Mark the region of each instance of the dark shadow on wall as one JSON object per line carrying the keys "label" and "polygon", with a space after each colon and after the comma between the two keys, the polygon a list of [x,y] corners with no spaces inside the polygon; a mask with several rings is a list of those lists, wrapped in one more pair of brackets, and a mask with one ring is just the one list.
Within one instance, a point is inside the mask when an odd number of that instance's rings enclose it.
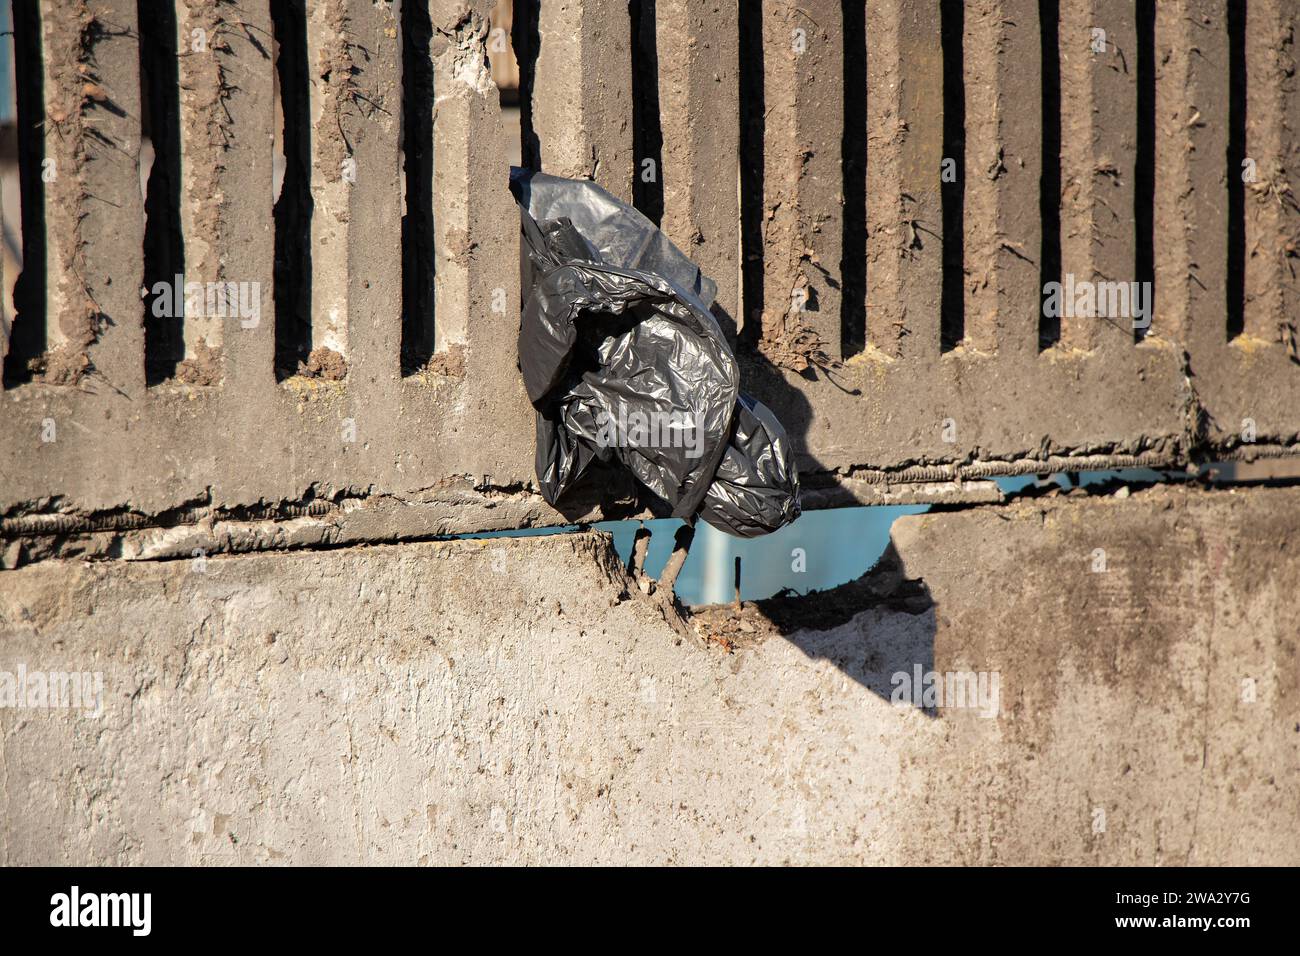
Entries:
{"label": "dark shadow on wall", "polygon": [[41,21],[35,4],[18,3],[13,5],[11,27],[14,34],[13,50],[16,76],[24,78],[16,87],[16,148],[22,216],[21,227],[21,246],[24,266],[18,274],[13,289],[14,318],[9,334],[8,351],[4,359],[3,378],[6,388],[31,381],[46,347],[47,329],[46,230],[42,174],[45,156],[44,131],[44,70],[40,37]]}
{"label": "dark shadow on wall", "polygon": [[310,74],[307,43],[307,10],[302,0],[276,0],[270,5],[277,52],[275,63],[283,124],[284,177],[281,191],[273,206],[275,259],[273,268],[275,320],[275,370],[278,381],[293,376],[312,351],[311,302],[312,293],[311,228],[314,206],[311,190],[311,137]]}
{"label": "dark shadow on wall", "polygon": [[664,193],[661,172],[663,142],[658,85],[659,74],[657,45],[655,0],[630,0],[629,13],[631,20],[633,142],[633,205],[656,225],[661,225],[664,211]]}
{"label": "dark shadow on wall", "polygon": [[[809,658],[828,660],[845,675],[883,699],[893,701],[897,689],[919,687],[918,676],[935,671],[935,603],[923,579],[909,579],[892,541],[872,570],[855,580],[831,589],[801,595],[786,591],[769,598],[745,603],[739,610],[729,605],[693,609],[689,614],[700,631],[724,646],[741,647],[754,640],[754,634],[772,630],[795,645]],[[854,618],[868,610],[882,611],[870,622],[861,622],[854,628],[845,628]],[[934,708],[921,708],[930,716],[937,716]]]}
{"label": "dark shadow on wall", "polygon": [[843,171],[843,213],[841,225],[841,353],[846,359],[864,350],[866,330],[867,208],[866,176],[867,172],[867,73],[866,4],[845,0],[842,6],[844,57],[843,75],[844,105],[841,163]]}
{"label": "dark shadow on wall", "polygon": [[539,0],[514,0],[511,43],[519,67],[519,100],[521,141],[520,145],[521,167],[540,172],[541,166],[540,144],[534,128],[532,100],[540,42],[539,25]]}
{"label": "dark shadow on wall", "polygon": [[[1138,0],[1136,7],[1137,62],[1136,67],[1137,82],[1136,159],[1134,178],[1134,220],[1136,236],[1135,263],[1135,281],[1149,283],[1154,296],[1155,256],[1154,212],[1156,163],[1156,89],[1155,0]],[[1142,341],[1150,331],[1148,327],[1134,329],[1134,341]],[[1148,300],[1149,315],[1155,316],[1155,302],[1153,298]]]}
{"label": "dark shadow on wall", "polygon": [[1244,166],[1247,161],[1247,64],[1246,59],[1248,6],[1244,3],[1229,3],[1227,11],[1229,93],[1227,125],[1228,139],[1226,160],[1228,252],[1226,288],[1226,338],[1230,340],[1242,334],[1245,328],[1246,209]]}
{"label": "dark shadow on wall", "polygon": [[[1041,108],[1042,156],[1039,195],[1039,207],[1042,230],[1040,249],[1040,286],[1045,289],[1049,283],[1061,282],[1062,255],[1061,240],[1061,99],[1061,65],[1059,41],[1059,0],[1040,0],[1040,44],[1042,68]],[[1043,308],[1039,318],[1039,351],[1048,349],[1059,343],[1061,332],[1060,317]]]}
{"label": "dark shadow on wall", "polygon": [[402,135],[403,173],[406,188],[402,224],[402,300],[401,369],[403,375],[411,375],[426,367],[435,353],[435,247],[433,229],[433,136],[434,78],[430,52],[433,29],[427,5],[407,2],[402,5],[403,32]]}
{"label": "dark shadow on wall", "polygon": [[943,227],[940,331],[942,352],[954,350],[965,337],[964,213],[965,209],[965,135],[964,0],[940,0],[939,23],[943,61],[943,156],[956,162],[956,175],[952,181],[941,183],[941,212]]}
{"label": "dark shadow on wall", "polygon": [[174,7],[163,3],[155,9],[142,2],[139,6],[139,51],[142,111],[142,137],[149,138],[155,154],[148,178],[145,201],[144,284],[149,293],[145,298],[145,357],[146,383],[154,386],[174,377],[184,357],[183,296],[177,294],[171,308],[155,308],[155,287],[159,282],[169,285],[185,273],[184,250],[181,228],[182,188],[181,184],[180,107],[176,19]]}
{"label": "dark shadow on wall", "polygon": [[741,265],[743,326],[737,331],[739,341],[756,349],[760,336],[762,311],[764,306],[763,227],[765,104],[761,0],[754,0],[751,11],[739,18],[739,84],[740,204],[742,261]]}

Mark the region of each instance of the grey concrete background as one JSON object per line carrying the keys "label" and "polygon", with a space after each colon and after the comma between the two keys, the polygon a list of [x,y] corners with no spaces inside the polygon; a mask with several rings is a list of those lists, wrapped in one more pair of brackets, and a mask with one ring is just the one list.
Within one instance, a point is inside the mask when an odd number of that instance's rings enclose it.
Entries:
{"label": "grey concrete background", "polygon": [[[966,196],[961,283],[966,339],[940,353],[942,258],[938,172],[943,157],[943,48],[933,6],[914,0],[872,4],[861,50],[846,49],[840,4],[770,0],[758,28],[761,57],[738,47],[742,8],[733,0],[710,13],[678,0],[656,5],[657,76],[634,64],[626,0],[542,4],[527,124],[549,171],[594,177],[618,195],[632,195],[633,82],[655,84],[659,116],[665,229],[720,281],[722,317],[737,334],[745,388],[779,412],[812,479],[917,478],[908,468],[973,463],[993,471],[1055,457],[1124,456],[1103,467],[1182,464],[1201,454],[1294,452],[1300,431],[1292,260],[1297,212],[1284,176],[1296,148],[1296,95],[1286,89],[1284,2],[1266,0],[1248,20],[1248,149],[1262,177],[1247,192],[1245,333],[1228,343],[1223,292],[1227,257],[1225,156],[1229,99],[1226,0],[1172,0],[1158,9],[1155,234],[1161,238],[1156,323],[1142,345],[1112,325],[1069,325],[1060,346],[1038,352],[1041,135],[1037,123],[1038,7],[1028,0],[982,0],[965,11]],[[139,68],[133,0],[101,4],[122,31],[79,30],[93,5],[44,2],[47,101],[63,121],[45,126],[45,151],[62,173],[43,197],[50,226],[50,372],[2,394],[7,427],[0,437],[0,506],[8,515],[133,513],[154,518],[176,509],[369,498],[420,503],[450,484],[507,496],[531,490],[533,419],[517,377],[518,229],[504,182],[519,136],[484,63],[490,1],[429,0],[433,33],[437,355],[421,374],[401,375],[401,31],[395,7],[330,0],[309,23],[309,49],[333,67],[310,91],[321,121],[312,138],[313,250],[321,274],[312,319],[345,354],[343,380],[273,374],[273,218],[276,106],[273,57],[252,37],[272,33],[266,0],[232,11],[209,1],[180,4],[179,30],[204,29],[221,40],[206,57],[181,57],[186,258],[197,280],[259,281],[263,321],[257,329],[194,327],[185,376],[146,389],[141,300]],[[1135,29],[1123,3],[1095,3],[1114,40],[1104,55],[1079,56],[1067,15],[1060,45],[1067,76],[1085,93],[1063,105],[1065,266],[1082,277],[1122,278],[1132,257],[1133,83],[1119,57]],[[864,221],[865,262],[845,260],[844,196],[863,166],[841,163],[846,131],[871,154]],[[842,77],[868,45],[866,116],[849,115]],[[839,309],[851,276],[866,283],[862,315]],[[757,102],[765,119],[757,151],[741,123]],[[455,531],[481,530],[480,509],[448,513]],[[845,325],[866,324],[860,353],[840,349]],[[743,168],[761,169],[761,188],[740,189]],[[344,190],[339,166],[355,158],[358,180]],[[757,265],[760,281],[742,297],[741,271]],[[740,241],[747,221],[759,223],[757,243]],[[102,91],[84,94],[85,70]]]}
{"label": "grey concrete background", "polygon": [[[0,863],[483,862],[1300,863],[1299,488],[1163,488],[1128,496],[1001,501],[990,476],[1190,464],[1209,456],[1284,456],[1300,447],[1294,234],[1299,210],[1287,181],[1300,141],[1286,0],[1253,2],[1246,30],[1246,101],[1233,103],[1227,0],[1163,1],[1154,29],[1156,318],[1141,344],[1122,326],[1064,322],[1060,343],[1040,350],[1041,25],[1031,0],[980,0],[962,5],[963,210],[954,235],[941,235],[944,131],[946,49],[932,2],[873,2],[858,31],[831,0],[765,0],[761,22],[744,21],[744,4],[660,0],[636,43],[655,45],[656,67],[637,60],[626,0],[542,3],[520,112],[504,111],[484,58],[491,0],[429,0],[435,355],[416,373],[401,369],[403,165],[400,7],[359,0],[323,0],[306,26],[311,82],[312,328],[334,352],[333,377],[275,374],[274,284],[277,90],[267,1],[177,3],[178,31],[213,39],[205,54],[179,57],[184,253],[193,281],[259,282],[261,324],[191,322],[175,378],[145,385],[141,84],[135,0],[42,0],[39,35],[45,96],[41,146],[59,173],[36,195],[50,232],[43,261],[26,264],[48,280],[46,344],[35,380],[0,391],[0,700],[17,669],[103,674],[103,715],[0,705]],[[635,194],[636,144],[659,124],[664,229],[720,282],[719,317],[736,341],[746,389],[776,409],[797,445],[810,503],[967,501],[967,506],[900,520],[887,561],[866,581],[807,598],[688,613],[628,579],[603,535],[410,544],[449,533],[563,523],[532,491],[533,418],[517,376],[518,236],[505,173],[523,141],[551,172],[591,176],[625,199]],[[1062,135],[1062,268],[1085,278],[1123,279],[1134,257],[1136,40],[1130,4],[1101,0],[1061,13]],[[892,678],[916,668],[998,675],[998,714],[896,706]],[[1245,151],[1258,165],[1235,240],[1227,224],[1229,120],[1245,109]],[[631,486],[610,484],[580,516],[643,513]],[[1242,334],[1229,338],[1224,288],[1242,268]],[[945,302],[944,245],[961,238],[960,260],[954,302]],[[1109,29],[1105,53],[1084,52],[1073,40],[1095,22]],[[964,334],[945,351],[940,327],[960,309]],[[7,238],[0,288],[11,288],[17,251]],[[650,84],[659,115],[634,117]],[[0,193],[12,237],[12,172]],[[867,54],[859,90],[842,83]]]}
{"label": "grey concrete background", "polygon": [[[807,625],[783,624],[761,604],[735,617],[724,648],[716,613],[689,619],[630,585],[604,536],[592,534],[211,558],[200,571],[190,561],[41,564],[0,575],[0,668],[103,671],[107,697],[101,720],[58,711],[0,709],[0,863],[839,862],[1233,864],[1300,864],[1300,663],[1298,659],[1300,490],[1208,491],[1165,488],[1130,496],[1032,501],[904,518],[894,528],[895,568],[857,608],[832,592],[803,599]],[[891,703],[891,675],[915,666],[1000,673],[1000,713],[990,720],[969,709],[920,710]],[[1094,572],[1095,548],[1106,550],[1106,572]]]}

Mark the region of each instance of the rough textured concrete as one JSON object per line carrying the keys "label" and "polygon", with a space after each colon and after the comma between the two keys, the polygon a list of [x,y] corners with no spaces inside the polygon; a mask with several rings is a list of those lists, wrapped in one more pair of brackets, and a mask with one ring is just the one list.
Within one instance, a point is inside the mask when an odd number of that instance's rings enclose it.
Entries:
{"label": "rough textured concrete", "polygon": [[978,352],[1032,353],[1037,347],[1041,288],[1037,265],[1042,225],[1036,198],[1041,169],[1041,121],[1035,109],[1041,99],[1037,3],[1032,0],[980,0],[965,5],[964,44],[966,132],[965,141],[965,346]]}
{"label": "rough textured concrete", "polygon": [[[1300,409],[1300,367],[1294,342],[1294,309],[1268,322],[1269,298],[1247,298],[1245,334],[1229,341],[1226,317],[1230,229],[1225,228],[1229,176],[1240,176],[1242,171],[1225,169],[1230,113],[1229,43],[1226,0],[1178,0],[1157,5],[1156,38],[1156,237],[1157,331],[1185,347],[1196,401],[1196,427],[1207,440],[1236,446],[1251,428],[1257,437],[1297,435],[1296,409]],[[1257,181],[1246,188],[1246,295],[1259,294],[1260,260],[1279,263],[1284,275],[1273,287],[1285,296],[1293,296],[1297,283],[1291,263],[1299,214],[1280,169],[1294,167],[1298,132],[1293,94],[1287,94],[1294,68],[1292,24],[1279,25],[1276,9],[1264,3],[1249,9],[1246,50],[1248,87],[1246,155],[1256,160]],[[1265,231],[1271,218],[1285,235]]]}
{"label": "rough textured concrete", "polygon": [[179,205],[186,283],[245,283],[257,300],[260,319],[256,322],[206,313],[198,317],[185,311],[184,356],[175,379],[187,386],[208,387],[225,381],[230,389],[238,389],[248,407],[269,402],[275,383],[269,374],[275,349],[271,273],[274,257],[272,205],[273,143],[273,92],[272,25],[266,0],[235,13],[210,0],[185,0],[177,5],[180,98],[181,200]]}
{"label": "rough textured concrete", "polygon": [[943,114],[932,106],[943,101],[943,59],[933,6],[919,0],[890,0],[867,5],[868,76],[867,125],[870,178],[867,190],[867,256],[866,334],[868,343],[886,357],[917,356],[932,362],[940,350],[940,301],[942,254],[940,178],[932,173],[943,163]]}
{"label": "rough textured concrete", "polygon": [[[730,29],[731,8],[714,1],[663,0],[658,12],[665,224],[722,282],[722,309],[764,321],[740,348],[744,388],[777,411],[799,452],[801,471],[859,478],[921,466],[997,463],[1008,470],[1053,456],[1146,455],[1168,466],[1238,448],[1246,431],[1272,451],[1300,448],[1300,371],[1292,319],[1295,204],[1285,180],[1296,150],[1290,35],[1281,5],[1261,2],[1246,23],[1247,148],[1263,177],[1247,191],[1245,335],[1226,338],[1228,44],[1225,0],[1169,0],[1159,5],[1156,34],[1155,227],[1161,250],[1155,330],[1138,346],[1125,328],[1067,325],[1066,347],[1037,351],[1039,103],[1037,7],[1025,0],[985,0],[964,5],[965,48],[944,50],[933,6],[902,0],[870,5],[871,66],[850,71],[862,37],[839,4],[770,2]],[[29,174],[24,196],[50,215],[45,273],[51,342],[27,343],[21,313],[13,332],[25,355],[58,345],[43,374],[1,395],[0,505],[6,517],[55,512],[163,516],[178,508],[244,508],[375,497],[419,505],[449,485],[472,484],[495,496],[525,493],[533,478],[533,416],[517,376],[518,231],[506,182],[507,135],[483,56],[490,0],[428,0],[435,184],[429,197],[435,250],[433,359],[415,374],[401,375],[400,87],[393,11],[362,0],[311,3],[309,66],[315,89],[313,258],[318,377],[276,378],[273,306],[276,248],[272,196],[274,77],[269,4],[187,0],[177,5],[176,39],[185,56],[155,55],[179,70],[182,235],[188,279],[258,283],[259,324],[188,316],[177,374],[152,388],[143,385],[139,169],[138,51],[132,31],[102,28],[100,8],[128,26],[133,5],[49,4],[17,21],[24,56],[45,52],[45,149],[63,170],[47,190]],[[596,178],[626,198],[634,174],[629,14],[622,0],[555,0],[542,10],[525,114],[547,170]],[[1131,231],[1107,217],[1106,203],[1125,205],[1135,70],[1075,54],[1080,19],[1067,10],[1061,29],[1067,77],[1084,78],[1087,92],[1065,109],[1071,263],[1089,274],[1119,271],[1132,256]],[[945,61],[961,52],[966,127],[964,261],[946,265],[965,305],[966,344],[940,355],[940,290],[945,284],[940,188]],[[763,107],[765,142],[747,142],[747,287],[762,303],[731,304],[735,103]],[[841,341],[856,346],[852,298],[864,263],[840,258],[866,255],[868,348],[839,364]],[[1089,2],[1115,38],[1133,32],[1121,3]],[[846,200],[864,192],[869,235],[845,237]],[[845,114],[866,101],[869,183],[862,182],[859,117]],[[443,523],[460,532],[486,528],[472,509]],[[816,294],[817,311],[791,311],[804,284]],[[355,184],[337,172],[348,158],[358,161]],[[753,25],[767,42],[754,58]]]}
{"label": "rough textured concrete", "polygon": [[[1145,454],[1180,462],[1213,437],[1221,446],[1233,444],[1236,418],[1207,409],[1207,389],[1246,390],[1247,369],[1212,342],[1173,331],[1135,347],[1131,329],[1098,321],[1085,329],[1075,322],[1067,347],[1039,352],[1041,219],[1038,207],[1042,154],[1038,8],[1015,0],[963,5],[962,49],[944,49],[934,11],[899,2],[869,8],[868,134],[867,341],[871,347],[839,367],[817,368],[768,347],[741,355],[747,388],[777,411],[799,447],[804,472],[834,469],[854,476],[882,465],[905,467],[957,460],[1012,460],[1040,455]],[[798,136],[798,126],[784,120],[769,137],[764,254],[779,246],[763,267],[771,285],[786,268],[779,240],[790,221],[810,225],[840,214],[838,195],[815,189],[790,197],[779,144]],[[1103,199],[1124,206],[1121,198],[1090,194],[1063,209],[1072,240],[1071,267],[1111,272],[1132,260],[1133,237],[1107,222]],[[965,103],[965,152],[958,159],[965,189],[962,262],[941,264],[941,247],[956,237],[943,235],[939,195],[944,93]],[[1097,166],[1131,164],[1130,121],[1082,112],[1087,104],[1070,103],[1066,167],[1077,174],[1114,179]],[[1283,370],[1280,350],[1252,365],[1271,385],[1255,391],[1256,441],[1290,446],[1298,425],[1282,410],[1300,379],[1300,367]],[[1113,62],[1083,62],[1074,56],[1070,64],[1108,104],[1132,101],[1137,80],[1133,63],[1119,76]],[[940,356],[939,291],[955,267],[964,313],[964,344]],[[1175,177],[1156,178],[1169,205],[1157,205],[1156,235],[1185,231],[1185,194],[1168,186]],[[1200,94],[1195,83],[1164,68],[1162,120]],[[769,42],[768,106],[777,111],[789,100],[789,63],[778,61]],[[1194,230],[1201,239],[1224,234],[1223,204],[1210,195]],[[1167,61],[1174,43],[1189,57],[1198,27],[1180,24],[1157,53]],[[945,60],[961,55],[962,91],[944,91]],[[1196,149],[1197,162],[1214,166],[1221,187],[1221,148]],[[1222,304],[1201,300],[1196,312],[1210,325],[1224,314]],[[781,28],[779,4],[764,10],[773,32]],[[1133,26],[1120,18],[1114,34],[1126,38]],[[763,313],[781,308],[768,288]],[[830,123],[834,109],[817,113],[815,123]],[[1060,43],[1075,42],[1063,32],[1078,25],[1067,17]],[[1182,140],[1170,156],[1190,154]]]}
{"label": "rough textured concrete", "polygon": [[123,249],[140,250],[144,237],[143,199],[139,191],[139,169],[135,159],[139,151],[139,126],[135,119],[141,109],[136,32],[137,5],[126,0],[88,4],[82,16],[94,24],[85,28],[98,37],[91,62],[80,65],[84,119],[91,134],[81,141],[86,153],[80,173],[84,178],[77,235],[82,244],[81,277],[96,317],[96,339],[87,352],[95,378],[122,387],[137,390],[142,383],[143,318],[140,312],[139,290],[144,266],[138,255],[123,259]]}
{"label": "rough textured concrete", "polygon": [[[1133,216],[1135,179],[1137,112],[1137,44],[1133,5],[1119,0],[1092,0],[1061,5],[1058,38],[1060,69],[1061,181],[1060,222],[1061,274],[1088,281],[1134,281],[1136,229]],[[1092,318],[1064,316],[1060,318],[1060,347],[1086,351],[1100,348],[1109,354],[1132,349],[1132,325],[1121,322],[1118,329]],[[1095,29],[1104,30],[1104,51],[1093,50],[1103,43],[1091,33]],[[1037,251],[1030,250],[1030,257],[1037,261]]]}
{"label": "rough textured concrete", "polygon": [[554,0],[541,4],[538,26],[540,46],[537,52],[532,121],[540,143],[542,170],[561,176],[593,179],[624,201],[631,202],[635,160],[632,145],[631,23],[626,0]]}
{"label": "rough textured concrete", "polygon": [[[0,575],[0,669],[102,671],[107,699],[101,720],[60,712],[0,709],[0,862],[643,862],[1300,863],[1300,677],[1296,621],[1300,619],[1300,489],[1213,493],[1165,488],[1124,498],[1046,499],[901,519],[893,535],[898,564],[853,604],[843,590],[812,597],[792,610],[700,615],[691,625],[628,583],[602,535],[408,545],[187,562],[45,564]],[[930,712],[890,704],[891,674],[913,668],[998,672],[999,716],[944,706]]]}
{"label": "rough textured concrete", "polygon": [[1255,161],[1256,177],[1247,185],[1245,319],[1245,333],[1270,344],[1279,344],[1296,352],[1297,318],[1300,313],[1300,287],[1288,260],[1297,257],[1297,232],[1300,225],[1300,204],[1289,181],[1300,169],[1300,92],[1280,78],[1293,75],[1296,67],[1295,10],[1284,0],[1265,0],[1252,6],[1246,21],[1247,156]]}
{"label": "rough textured concrete", "polygon": [[762,5],[765,104],[763,245],[764,291],[760,351],[774,363],[802,372],[812,362],[840,358],[841,220],[842,213],[841,144],[843,125],[843,36],[840,4],[829,1],[770,0]]}
{"label": "rough textured concrete", "polygon": [[738,224],[740,215],[738,194],[739,156],[738,9],[736,1],[700,3],[695,0],[657,0],[658,89],[663,137],[663,231],[718,284],[714,310],[732,322],[722,324],[728,332],[740,321]]}
{"label": "rough textured concrete", "polygon": [[396,13],[392,6],[334,0],[310,5],[307,30],[307,62],[310,79],[311,150],[311,345],[337,353],[350,364],[356,358],[373,359],[374,378],[390,372],[397,350],[397,315],[391,305],[401,300],[401,257],[370,255],[376,244],[401,234],[402,192],[398,138],[401,99],[400,58]]}
{"label": "rough textured concrete", "polygon": [[[482,68],[488,0],[467,6],[448,0],[430,4],[436,39],[430,51],[439,82],[435,114],[438,330],[441,364],[405,379],[400,375],[400,200],[395,35],[391,12],[369,3],[323,5],[315,10],[346,23],[351,46],[325,49],[326,26],[313,20],[315,71],[348,76],[317,95],[323,119],[315,135],[317,183],[338,192],[341,163],[356,158],[358,176],[338,202],[315,210],[329,230],[330,253],[319,260],[337,282],[320,284],[317,297],[346,294],[347,381],[323,381],[297,376],[278,384],[274,371],[271,48],[264,42],[272,27],[264,3],[233,8],[198,0],[178,7],[178,31],[186,50],[201,29],[207,51],[182,58],[182,146],[188,195],[204,198],[184,204],[187,279],[258,282],[260,322],[249,328],[228,317],[220,327],[187,326],[187,347],[220,331],[223,350],[210,352],[209,377],[192,360],[165,384],[144,389],[143,350],[136,334],[133,378],[93,376],[76,389],[38,382],[2,393],[7,427],[0,441],[0,508],[12,512],[129,509],[153,515],[198,503],[239,506],[382,493],[408,500],[467,481],[481,487],[515,492],[532,478],[533,420],[517,371],[518,221],[506,183],[509,160],[497,93]],[[110,274],[116,303],[125,276],[137,316],[114,314],[106,335],[124,343],[144,312],[137,280],[140,244],[106,231],[84,250],[97,255],[87,274]],[[138,200],[138,108],[109,128],[123,127],[125,157],[92,166],[101,182],[114,161],[130,167],[130,191]],[[126,39],[87,32],[82,56],[97,64]],[[133,40],[118,87],[138,88]]]}
{"label": "rough textured concrete", "polygon": [[144,229],[138,174],[140,90],[136,79],[135,4],[114,0],[105,4],[41,2],[19,12],[17,24],[31,31],[28,55],[39,57],[40,76],[24,79],[41,85],[45,99],[38,126],[39,152],[23,159],[41,164],[33,173],[41,185],[26,185],[23,202],[41,206],[28,211],[27,239],[44,239],[43,249],[33,248],[26,259],[30,268],[45,275],[23,279],[15,304],[31,324],[43,315],[44,327],[15,331],[35,380],[71,387],[90,374],[118,386],[141,386],[143,374],[130,360],[143,349],[138,296],[141,262],[122,262],[116,250],[124,244],[139,249]]}

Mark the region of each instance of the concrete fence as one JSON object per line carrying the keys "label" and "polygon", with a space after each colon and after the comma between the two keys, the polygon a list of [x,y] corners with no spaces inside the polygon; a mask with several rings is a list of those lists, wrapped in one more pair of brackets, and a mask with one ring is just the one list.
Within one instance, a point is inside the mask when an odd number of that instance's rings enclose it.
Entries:
{"label": "concrete fence", "polygon": [[514,3],[509,33],[520,85],[519,133],[502,109],[487,58],[501,52],[487,0],[399,3],[364,0],[179,0],[174,4],[15,0],[13,14],[24,269],[16,282],[14,327],[5,334],[0,499],[7,535],[190,524],[211,516],[305,518],[357,508],[385,517],[352,525],[351,540],[565,521],[531,496],[533,421],[515,369],[519,301],[517,216],[505,182],[515,136],[525,162],[562,175],[592,177],[651,216],[718,281],[717,312],[741,355],[745,388],[774,406],[795,438],[816,504],[872,499],[880,487],[1036,471],[1185,463],[1205,456],[1294,454],[1300,434],[1299,286],[1294,273],[1300,208],[1288,180],[1300,166],[1300,93],[1294,89],[1294,15],[1288,0],[1047,1],[546,0]]}

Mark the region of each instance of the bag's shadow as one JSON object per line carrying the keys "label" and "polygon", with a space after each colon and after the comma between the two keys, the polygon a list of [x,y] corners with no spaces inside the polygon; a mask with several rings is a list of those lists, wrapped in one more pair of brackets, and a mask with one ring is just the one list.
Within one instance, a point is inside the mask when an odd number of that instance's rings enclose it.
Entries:
{"label": "bag's shadow", "polygon": [[[895,701],[900,685],[909,690],[906,699],[911,702],[910,688],[917,684],[917,676],[935,671],[936,604],[924,580],[909,578],[892,541],[874,567],[861,577],[834,588],[803,594],[785,591],[766,599],[744,602],[740,609],[728,604],[691,609],[692,622],[705,638],[728,647],[741,647],[754,640],[755,633],[774,632],[797,647],[810,659],[829,661],[844,674],[884,700]],[[935,715],[934,709],[923,709],[930,717]]]}

